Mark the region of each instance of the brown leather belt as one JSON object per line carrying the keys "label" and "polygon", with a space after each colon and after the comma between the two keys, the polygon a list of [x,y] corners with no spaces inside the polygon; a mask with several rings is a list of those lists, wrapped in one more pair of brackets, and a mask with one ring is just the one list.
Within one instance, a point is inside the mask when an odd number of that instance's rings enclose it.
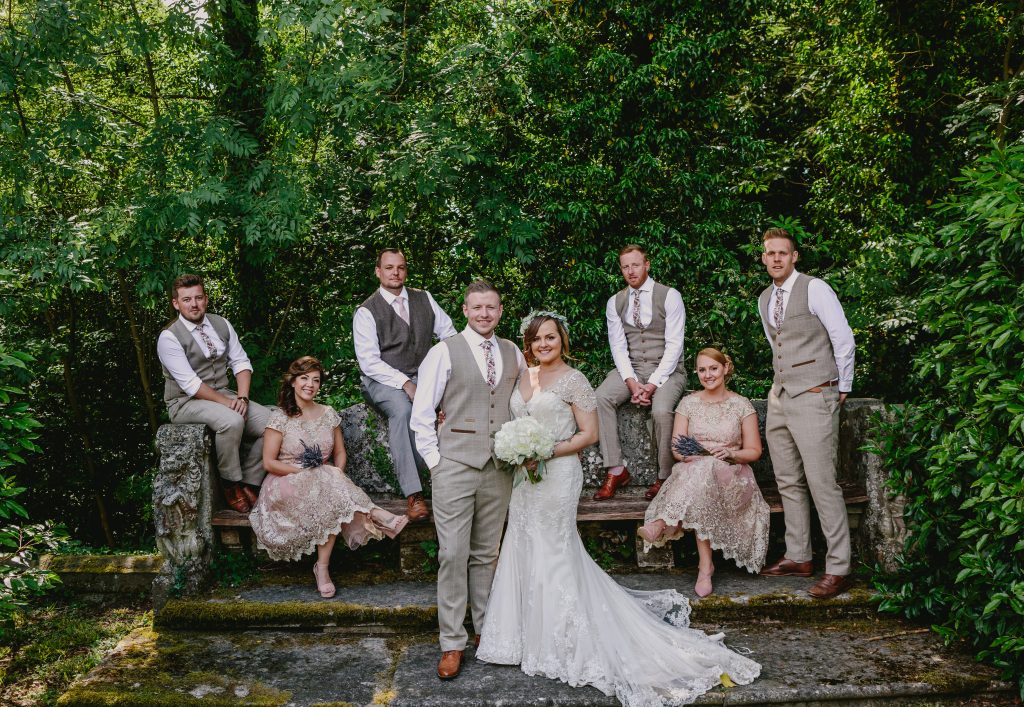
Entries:
{"label": "brown leather belt", "polygon": [[814,387],[807,390],[807,392],[820,393],[825,388],[838,386],[838,380],[837,380],[824,383],[819,386]]}

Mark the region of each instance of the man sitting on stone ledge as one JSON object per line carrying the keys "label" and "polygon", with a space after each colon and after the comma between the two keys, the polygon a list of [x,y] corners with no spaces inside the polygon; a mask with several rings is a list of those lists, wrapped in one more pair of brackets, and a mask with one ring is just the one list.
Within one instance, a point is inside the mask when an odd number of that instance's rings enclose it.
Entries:
{"label": "man sitting on stone ledge", "polygon": [[[265,475],[262,460],[262,438],[270,413],[266,407],[249,401],[252,366],[231,324],[224,318],[207,312],[208,301],[202,277],[188,273],[177,278],[171,287],[171,302],[178,315],[158,336],[157,349],[165,380],[164,398],[171,423],[203,423],[214,432],[217,464],[226,501],[233,510],[248,514],[258,497],[258,491]],[[238,391],[230,390],[227,372],[230,366]],[[243,455],[240,449],[244,439],[247,445]]]}
{"label": "man sitting on stone ledge", "polygon": [[378,254],[375,271],[380,287],[356,309],[353,321],[353,335],[355,351],[361,372],[361,389],[367,402],[387,417],[389,446],[400,491],[408,498],[406,514],[411,522],[425,521],[430,515],[422,493],[419,469],[427,470],[426,465],[416,450],[410,419],[418,382],[417,371],[433,344],[433,336],[442,341],[457,333],[451,319],[438,305],[428,291],[405,287],[407,264],[403,251],[388,247]]}
{"label": "man sitting on stone ledge", "polygon": [[686,388],[686,377],[683,365],[683,347],[685,323],[685,308],[678,290],[656,282],[648,276],[650,265],[645,249],[630,243],[619,252],[619,267],[628,286],[608,300],[606,314],[609,342],[615,366],[597,390],[601,453],[607,470],[604,482],[594,496],[595,500],[611,499],[617,490],[629,482],[630,474],[624,465],[618,431],[618,407],[627,402],[651,408],[653,421],[653,441],[657,458],[658,478],[644,495],[648,500],[653,499],[671,473],[673,462],[671,440],[675,406]]}

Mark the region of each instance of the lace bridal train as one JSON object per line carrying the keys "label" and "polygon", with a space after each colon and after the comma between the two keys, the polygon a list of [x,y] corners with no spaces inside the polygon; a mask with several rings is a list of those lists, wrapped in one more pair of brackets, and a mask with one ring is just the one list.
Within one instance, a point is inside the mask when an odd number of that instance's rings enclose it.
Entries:
{"label": "lace bridal train", "polygon": [[[520,665],[523,673],[558,679],[573,686],[592,685],[608,696],[615,695],[625,707],[654,707],[688,704],[721,682],[724,673],[736,684],[748,684],[760,674],[759,664],[726,648],[720,634],[711,637],[689,627],[690,607],[688,599],[674,590],[638,591],[621,587],[588,556],[576,527],[576,509],[584,475],[577,455],[548,460],[543,480],[535,485],[526,480],[513,490],[506,532],[493,583],[477,658],[490,663]],[[556,439],[568,438],[577,431],[571,405],[590,411],[597,405],[593,390],[583,375],[572,369],[547,390],[539,390],[525,403],[518,387],[512,396],[512,413],[517,417],[531,415],[556,433]]]}

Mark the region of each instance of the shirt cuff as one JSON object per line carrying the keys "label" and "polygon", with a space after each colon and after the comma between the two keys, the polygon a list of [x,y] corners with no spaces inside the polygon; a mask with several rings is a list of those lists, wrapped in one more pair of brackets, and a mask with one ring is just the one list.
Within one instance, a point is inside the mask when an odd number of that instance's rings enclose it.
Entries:
{"label": "shirt cuff", "polygon": [[239,363],[232,367],[232,371],[235,376],[242,372],[247,371],[254,372],[253,367],[250,362],[246,361],[245,362]]}
{"label": "shirt cuff", "polygon": [[197,393],[201,386],[202,382],[200,378],[196,376],[188,381],[182,391],[191,398]]}
{"label": "shirt cuff", "polygon": [[440,462],[440,456],[439,452],[433,452],[427,454],[423,456],[424,461],[430,470],[433,470]]}

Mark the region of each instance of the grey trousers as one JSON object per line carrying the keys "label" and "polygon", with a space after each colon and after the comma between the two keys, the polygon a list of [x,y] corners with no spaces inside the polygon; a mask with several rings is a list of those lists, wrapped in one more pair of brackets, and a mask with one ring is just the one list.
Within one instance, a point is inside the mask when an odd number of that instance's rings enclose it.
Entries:
{"label": "grey trousers", "polygon": [[[674,460],[671,453],[672,432],[675,408],[686,388],[686,378],[682,373],[674,372],[655,392],[652,399],[651,412],[653,427],[652,441],[658,464],[658,477],[663,480],[670,476]],[[620,406],[630,400],[629,390],[617,370],[613,368],[596,391],[600,447],[605,468],[623,465],[623,458],[619,436],[617,411]],[[648,378],[637,374],[642,383]]]}
{"label": "grey trousers", "polygon": [[837,482],[836,460],[838,447],[839,393],[836,387],[823,388],[821,393],[806,392],[794,397],[774,385],[769,395],[766,422],[766,437],[783,506],[786,528],[786,557],[796,563],[812,560],[810,508],[812,498],[827,542],[826,573],[845,576],[851,572],[851,551],[848,518],[842,491]]}
{"label": "grey trousers", "polygon": [[468,637],[464,624],[468,600],[476,634],[480,635],[483,628],[487,603],[495,569],[512,488],[512,475],[498,469],[491,459],[483,469],[475,469],[443,457],[431,471],[433,513],[439,546],[438,553],[439,567],[437,601],[441,651],[464,650]]}
{"label": "grey trousers", "polygon": [[[396,475],[402,494],[408,496],[422,491],[422,486],[418,470],[428,468],[416,450],[414,434],[410,427],[412,402],[403,390],[384,385],[366,376],[361,376],[361,389],[365,400],[388,419],[388,441]],[[412,382],[416,384],[416,377],[411,377]]]}
{"label": "grey trousers", "polygon": [[[220,404],[212,401],[191,398],[178,405],[169,408],[170,421],[175,424],[200,423],[207,425],[215,435],[214,440],[218,471],[222,478],[231,482],[242,482],[256,486],[261,484],[266,474],[262,460],[263,434],[270,416],[270,409],[250,400],[246,417]],[[235,391],[221,390],[219,392],[232,398],[236,396]]]}

